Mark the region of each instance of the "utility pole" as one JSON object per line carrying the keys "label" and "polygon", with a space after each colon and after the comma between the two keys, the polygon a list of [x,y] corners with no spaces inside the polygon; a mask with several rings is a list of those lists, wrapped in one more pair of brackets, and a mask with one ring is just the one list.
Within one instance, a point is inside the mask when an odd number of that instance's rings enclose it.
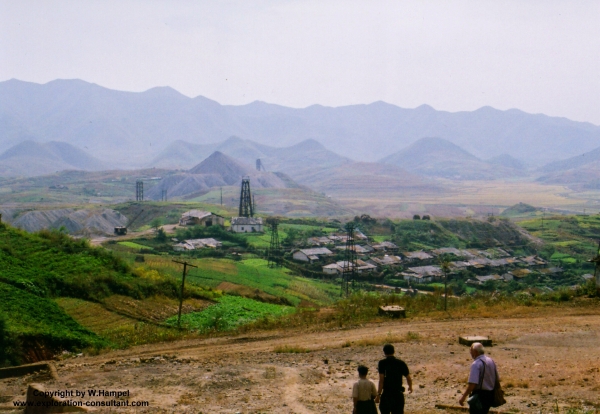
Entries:
{"label": "utility pole", "polygon": [[222,207],[223,204],[223,196],[222,187],[220,187],[220,203]]}
{"label": "utility pole", "polygon": [[174,260],[172,261],[179,264],[183,264],[183,274],[181,288],[180,297],[180,301],[178,315],[178,326],[180,329],[180,323],[182,308],[184,289],[187,267],[192,267],[196,268],[198,267],[187,262],[182,262]]}
{"label": "utility pole", "polygon": [[543,211],[542,222],[541,227],[541,231],[543,234],[544,230],[544,224],[545,212],[545,208]]}
{"label": "utility pole", "polygon": [[447,311],[447,293],[448,295],[447,288],[448,275],[449,267],[449,262],[447,258],[442,256],[440,260],[440,266],[444,274],[444,311]]}

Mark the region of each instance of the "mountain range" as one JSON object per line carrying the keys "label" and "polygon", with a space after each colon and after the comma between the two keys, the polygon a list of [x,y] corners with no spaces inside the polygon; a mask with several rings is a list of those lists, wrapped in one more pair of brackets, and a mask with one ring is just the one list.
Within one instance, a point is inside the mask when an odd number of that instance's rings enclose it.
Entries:
{"label": "mountain range", "polygon": [[266,146],[290,147],[307,140],[315,140],[342,157],[367,162],[384,159],[425,137],[437,137],[448,140],[478,158],[487,159],[505,154],[527,165],[536,167],[591,151],[600,146],[600,127],[592,124],[538,114],[529,114],[516,109],[502,111],[487,106],[471,112],[451,112],[438,111],[426,105],[413,109],[406,109],[382,102],[333,108],[316,105],[299,109],[258,102],[237,106],[223,105],[201,96],[189,98],[168,87],[155,88],[140,93],[116,91],[79,80],[56,80],[43,85],[14,80],[0,82],[0,152],[29,139],[38,142],[62,141],[88,151],[104,162],[110,162],[114,168],[129,168],[146,165],[166,150],[175,151],[171,145],[180,140],[195,145],[199,152],[203,146],[222,142],[233,135]]}
{"label": "mountain range", "polygon": [[28,176],[45,175],[63,170],[77,170],[98,171],[107,168],[104,163],[82,150],[72,145],[62,142],[53,141],[46,143],[40,143],[28,140],[20,143],[10,148],[0,155],[0,176]]}

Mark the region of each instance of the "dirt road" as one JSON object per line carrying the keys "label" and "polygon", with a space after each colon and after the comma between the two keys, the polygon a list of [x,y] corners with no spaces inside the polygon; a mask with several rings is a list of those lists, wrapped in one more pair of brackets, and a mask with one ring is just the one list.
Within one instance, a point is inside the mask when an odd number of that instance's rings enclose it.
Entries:
{"label": "dirt road", "polygon": [[[94,246],[99,246],[104,242],[110,240],[122,241],[134,239],[143,236],[148,235],[153,233],[155,231],[152,229],[142,231],[138,232],[129,232],[128,234],[121,236],[93,236],[90,240],[90,244]],[[171,225],[166,225],[162,226],[166,233],[169,234],[174,233],[174,231],[177,226],[175,223]]]}
{"label": "dirt road", "polygon": [[[382,357],[381,345],[389,339],[396,345],[398,356],[406,361],[411,370],[414,382],[414,393],[407,396],[407,412],[434,412],[435,403],[455,404],[464,388],[471,360],[467,348],[456,343],[459,334],[489,335],[496,344],[487,350],[497,362],[508,400],[504,410],[516,409],[522,412],[548,412],[569,407],[600,407],[600,309],[556,308],[530,317],[431,321],[400,320],[350,329],[313,332],[302,330],[267,332],[251,335],[184,341],[142,346],[92,357],[79,357],[60,362],[58,368],[60,380],[46,383],[49,390],[78,389],[130,390],[129,401],[148,401],[148,408],[119,408],[109,412],[272,413],[351,413],[350,391],[356,376],[356,366],[361,363],[370,367],[369,378],[375,381],[377,361]],[[27,383],[36,379],[31,377],[13,380],[0,380],[0,389],[7,389],[2,394],[21,399]],[[273,350],[292,345],[297,351],[310,350],[305,353],[278,353]],[[86,397],[85,400],[109,399]]]}

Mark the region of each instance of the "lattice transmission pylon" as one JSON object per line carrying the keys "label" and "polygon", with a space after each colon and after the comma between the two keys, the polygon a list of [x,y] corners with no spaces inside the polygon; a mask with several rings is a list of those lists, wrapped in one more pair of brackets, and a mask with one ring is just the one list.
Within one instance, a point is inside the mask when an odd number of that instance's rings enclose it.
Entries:
{"label": "lattice transmission pylon", "polygon": [[282,255],[278,232],[279,219],[273,217],[267,218],[267,224],[269,225],[271,232],[271,236],[269,248],[267,253],[268,259],[268,266],[272,268],[281,266]]}
{"label": "lattice transmission pylon", "polygon": [[143,201],[144,199],[143,181],[141,180],[137,180],[136,183],[136,201]]}
{"label": "lattice transmission pylon", "polygon": [[241,189],[239,209],[239,217],[253,217],[254,213],[254,206],[253,199],[251,194],[250,185],[250,180],[247,176],[242,179]]}
{"label": "lattice transmission pylon", "polygon": [[348,296],[350,292],[350,286],[351,284],[353,289],[356,277],[356,264],[357,258],[354,237],[355,226],[353,222],[350,222],[345,225],[347,236],[346,244],[342,271],[342,279],[341,296]]}

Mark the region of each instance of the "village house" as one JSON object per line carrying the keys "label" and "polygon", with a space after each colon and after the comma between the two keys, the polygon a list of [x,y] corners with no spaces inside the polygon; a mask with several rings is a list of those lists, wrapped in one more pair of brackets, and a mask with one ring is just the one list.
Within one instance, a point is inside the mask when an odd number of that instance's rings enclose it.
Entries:
{"label": "village house", "polygon": [[433,256],[425,252],[421,251],[415,251],[413,252],[402,252],[402,254],[407,262],[426,261],[433,259]]}
{"label": "village house", "polygon": [[[345,266],[347,262],[345,261],[339,261],[335,263],[328,265],[322,267],[323,273],[330,274],[342,274]],[[356,262],[356,266],[355,270],[357,274],[358,273],[372,272],[376,270],[376,266],[358,259]],[[349,264],[349,268],[352,266]]]}
{"label": "village house", "polygon": [[452,262],[448,262],[450,263],[448,265],[452,272],[453,271],[457,271],[465,269],[471,266],[469,263],[470,262],[460,261],[456,261]]}
{"label": "village house", "polygon": [[[355,251],[357,255],[365,255],[373,251],[373,249],[369,246],[354,245],[353,251],[354,250]],[[339,250],[345,250],[347,246],[337,246],[336,249]]]}
{"label": "village house", "polygon": [[444,279],[443,278],[443,273],[442,269],[438,266],[422,266],[418,267],[412,267],[401,273],[404,279],[409,282],[422,283],[426,283]]}
{"label": "village house", "polygon": [[179,225],[183,226],[192,225],[199,225],[209,227],[207,226],[217,225],[224,226],[224,217],[211,212],[198,210],[190,210],[182,214],[179,220]]}
{"label": "village house", "polygon": [[556,276],[564,272],[564,269],[559,267],[552,267],[548,268],[540,269],[538,271],[543,274],[549,275],[552,276]]}
{"label": "village house", "polygon": [[496,274],[491,274],[493,275],[479,276],[475,276],[475,279],[481,283],[482,284],[488,281],[504,281],[504,280],[501,276]]}
{"label": "village house", "polygon": [[382,256],[384,257],[371,257],[368,261],[368,262],[377,266],[393,266],[401,264],[402,260],[399,256],[387,255]]}
{"label": "village house", "polygon": [[354,233],[354,237],[357,239],[362,240],[367,240],[368,238],[367,236],[358,229],[355,229]]}
{"label": "village house", "polygon": [[532,271],[528,269],[516,269],[509,272],[507,272],[511,274],[516,278],[523,278],[527,276],[532,273]]}
{"label": "village house", "polygon": [[521,258],[520,257],[520,261],[526,264],[530,267],[534,267],[535,268],[546,265],[548,263],[543,259],[538,256],[534,255],[533,256],[529,256]]}
{"label": "village house", "polygon": [[206,238],[202,239],[192,239],[186,240],[173,246],[174,251],[178,251],[193,250],[205,248],[217,248],[222,246],[222,243],[213,238]]}
{"label": "village house", "polygon": [[254,232],[263,233],[263,222],[262,218],[258,217],[233,217],[231,220],[231,224],[230,231],[237,233],[243,233]]}
{"label": "village house", "polygon": [[346,243],[348,239],[347,235],[343,235],[331,234],[327,236],[328,238],[329,239],[335,243]]}
{"label": "village house", "polygon": [[333,263],[333,264],[326,265],[322,267],[322,270],[324,274],[332,275],[341,274],[343,270],[337,263]]}
{"label": "village house", "polygon": [[307,239],[307,244],[315,246],[327,245],[332,243],[334,242],[327,237],[311,237]]}
{"label": "village house", "polygon": [[463,253],[464,252],[460,250],[455,248],[441,248],[432,250],[431,249],[431,253],[437,256],[446,254],[449,255],[453,255],[457,257],[464,257]]}
{"label": "village house", "polygon": [[391,242],[387,241],[380,242],[382,243],[372,245],[372,248],[377,251],[396,251],[398,250],[398,246]]}
{"label": "village house", "polygon": [[320,260],[324,256],[330,256],[334,254],[327,248],[322,247],[320,248],[299,249],[292,252],[292,256],[294,260],[308,262],[312,263],[312,262]]}

